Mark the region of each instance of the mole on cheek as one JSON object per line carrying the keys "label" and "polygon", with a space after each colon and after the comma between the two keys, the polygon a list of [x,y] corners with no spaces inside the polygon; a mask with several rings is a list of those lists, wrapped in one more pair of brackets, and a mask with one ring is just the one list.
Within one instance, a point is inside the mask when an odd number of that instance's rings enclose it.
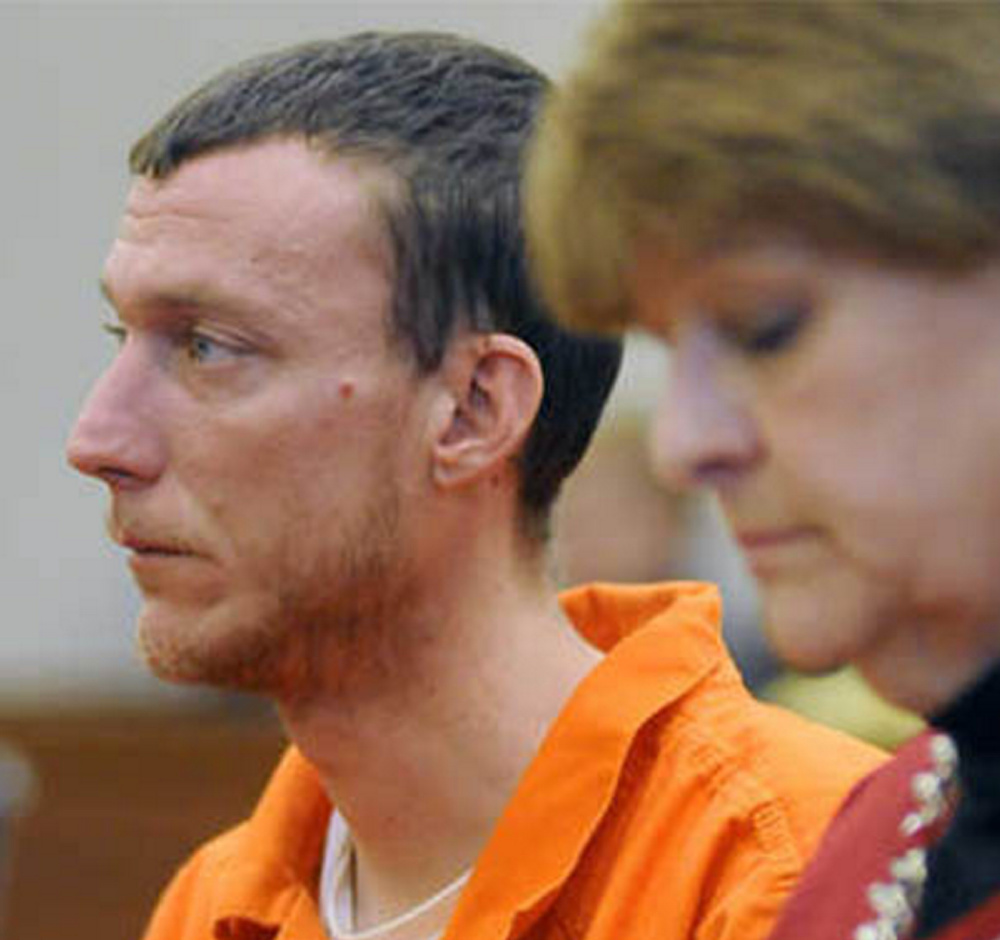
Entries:
{"label": "mole on cheek", "polygon": [[355,389],[353,382],[349,381],[344,381],[340,383],[339,390],[339,394],[342,400],[348,401],[353,397]]}

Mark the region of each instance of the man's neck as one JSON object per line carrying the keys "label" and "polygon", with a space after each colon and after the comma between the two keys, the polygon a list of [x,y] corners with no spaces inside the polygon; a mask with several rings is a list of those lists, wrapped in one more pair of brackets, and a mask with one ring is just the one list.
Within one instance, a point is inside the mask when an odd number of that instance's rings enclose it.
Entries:
{"label": "man's neck", "polygon": [[481,580],[473,596],[436,597],[432,608],[410,610],[390,626],[393,631],[422,639],[395,664],[394,674],[381,676],[378,693],[344,697],[343,690],[313,696],[307,705],[281,709],[289,735],[320,772],[329,795],[350,826],[357,857],[357,915],[360,928],[397,915],[435,893],[474,863],[522,774],[567,698],[600,657],[574,633],[544,579],[497,578],[492,592],[483,592]]}

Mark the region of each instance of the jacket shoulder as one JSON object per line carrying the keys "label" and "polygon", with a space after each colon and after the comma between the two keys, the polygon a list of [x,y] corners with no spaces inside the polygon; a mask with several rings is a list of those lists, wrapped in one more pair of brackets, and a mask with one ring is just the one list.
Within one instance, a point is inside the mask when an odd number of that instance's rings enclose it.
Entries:
{"label": "jacket shoulder", "polygon": [[753,698],[732,671],[724,669],[702,682],[681,702],[657,715],[638,738],[622,779],[627,809],[613,825],[632,830],[627,839],[643,844],[650,869],[647,884],[669,885],[672,914],[681,913],[692,931],[687,936],[717,940],[752,940],[766,937],[835,813],[852,788],[886,759],[881,750]]}
{"label": "jacket shoulder", "polygon": [[751,814],[767,843],[794,853],[800,862],[812,855],[827,824],[856,785],[887,762],[888,756],[882,750],[847,734],[754,698],[734,673],[723,669],[693,690],[674,716],[666,716],[661,739],[663,746],[684,751],[684,761],[694,767],[699,784],[708,784],[738,811]]}
{"label": "jacket shoulder", "polygon": [[215,940],[214,924],[217,892],[221,882],[239,854],[239,846],[246,828],[245,822],[217,836],[199,847],[180,867],[160,895],[144,935],[144,940]]}

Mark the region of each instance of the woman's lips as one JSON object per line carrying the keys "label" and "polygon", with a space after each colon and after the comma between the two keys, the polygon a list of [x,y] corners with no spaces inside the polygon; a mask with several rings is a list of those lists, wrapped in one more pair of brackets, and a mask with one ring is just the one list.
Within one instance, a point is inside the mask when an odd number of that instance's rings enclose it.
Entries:
{"label": "woman's lips", "polygon": [[814,528],[802,526],[788,526],[784,527],[740,529],[735,532],[735,539],[755,574],[766,573],[792,561],[798,552],[814,540],[816,533]]}

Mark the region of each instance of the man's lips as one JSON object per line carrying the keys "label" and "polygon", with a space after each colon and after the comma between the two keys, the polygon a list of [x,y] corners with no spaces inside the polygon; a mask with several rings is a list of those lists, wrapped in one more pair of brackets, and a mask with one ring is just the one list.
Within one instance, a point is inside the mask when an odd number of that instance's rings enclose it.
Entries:
{"label": "man's lips", "polygon": [[210,556],[189,540],[180,536],[165,526],[161,527],[147,520],[141,523],[135,519],[125,520],[111,515],[107,521],[108,532],[113,541],[127,552],[127,565],[142,591],[161,591],[170,585],[173,590],[179,583],[189,584],[191,578],[202,579],[204,574],[215,567]]}
{"label": "man's lips", "polygon": [[178,556],[199,554],[187,541],[159,527],[146,524],[139,524],[136,520],[126,521],[112,513],[106,518],[106,527],[108,534],[114,543],[138,556]]}
{"label": "man's lips", "polygon": [[127,546],[132,553],[132,558],[151,559],[165,559],[192,557],[190,553],[162,547],[152,546],[135,547]]}
{"label": "man's lips", "polygon": [[140,578],[158,571],[189,562],[198,557],[173,545],[125,540],[122,545],[129,550],[128,564],[134,574]]}
{"label": "man's lips", "polygon": [[156,584],[160,584],[163,577],[173,577],[183,572],[186,578],[192,570],[191,566],[199,564],[205,560],[205,556],[191,550],[187,546],[177,542],[125,536],[119,542],[129,553],[127,563],[133,574],[144,589]]}
{"label": "man's lips", "polygon": [[114,541],[123,548],[131,552],[133,556],[144,557],[174,557],[193,556],[197,554],[188,544],[176,539],[140,534],[127,530],[116,530],[112,527],[111,534]]}

